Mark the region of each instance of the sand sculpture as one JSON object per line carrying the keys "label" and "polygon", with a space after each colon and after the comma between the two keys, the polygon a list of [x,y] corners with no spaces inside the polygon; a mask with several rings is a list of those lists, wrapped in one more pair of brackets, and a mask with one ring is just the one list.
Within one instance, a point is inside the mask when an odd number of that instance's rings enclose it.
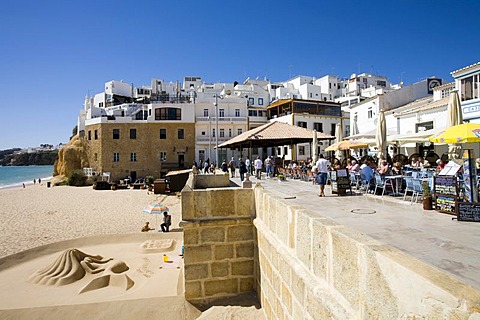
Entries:
{"label": "sand sculpture", "polygon": [[174,239],[162,239],[158,240],[148,240],[144,242],[140,245],[140,252],[143,253],[155,253],[171,251],[175,243]]}
{"label": "sand sculpture", "polygon": [[61,286],[70,284],[80,280],[87,274],[95,274],[104,273],[100,276],[92,280],[79,291],[81,293],[105,287],[110,285],[122,288],[128,290],[134,285],[134,281],[124,273],[130,269],[124,261],[116,261],[112,258],[105,259],[99,255],[89,255],[77,249],[68,249],[63,252],[54,262],[45,268],[36,272],[29,277],[27,281],[37,284],[52,286]]}

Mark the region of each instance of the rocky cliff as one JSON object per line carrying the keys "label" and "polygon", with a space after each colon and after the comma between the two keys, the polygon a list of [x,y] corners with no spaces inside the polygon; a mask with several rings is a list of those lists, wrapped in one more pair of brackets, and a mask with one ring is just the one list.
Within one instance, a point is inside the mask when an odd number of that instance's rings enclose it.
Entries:
{"label": "rocky cliff", "polygon": [[54,167],[54,176],[59,176],[68,177],[69,173],[77,169],[81,169],[85,167],[89,167],[89,163],[86,150],[86,146],[84,142],[84,138],[78,136],[74,136],[70,141],[59,150],[58,154],[58,158],[55,162]]}

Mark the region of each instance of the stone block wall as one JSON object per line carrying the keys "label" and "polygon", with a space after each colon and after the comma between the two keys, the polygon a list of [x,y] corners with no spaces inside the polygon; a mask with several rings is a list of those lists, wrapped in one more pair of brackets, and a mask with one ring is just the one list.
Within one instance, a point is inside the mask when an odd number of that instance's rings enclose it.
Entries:
{"label": "stone block wall", "polygon": [[185,296],[187,300],[194,303],[206,304],[218,299],[237,295],[241,293],[249,292],[255,289],[254,278],[255,235],[253,223],[254,211],[253,189],[235,188],[201,189],[191,189],[190,180],[182,191],[182,223],[184,234]]}
{"label": "stone block wall", "polygon": [[290,206],[287,201],[279,198],[261,188],[255,188],[256,218],[254,222],[257,231],[258,263],[255,270],[257,291],[264,311],[268,319],[480,319],[480,293],[443,272],[397,250],[335,223],[328,219],[300,207]]}

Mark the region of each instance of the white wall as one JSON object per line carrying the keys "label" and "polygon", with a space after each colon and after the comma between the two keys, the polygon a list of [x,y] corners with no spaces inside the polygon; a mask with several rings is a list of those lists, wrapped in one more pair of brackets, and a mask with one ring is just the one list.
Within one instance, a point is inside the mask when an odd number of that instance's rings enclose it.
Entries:
{"label": "white wall", "polygon": [[125,83],[121,81],[111,80],[113,81],[106,82],[105,85],[105,93],[108,94],[112,94],[129,97],[132,97],[132,88],[133,88],[131,84]]}

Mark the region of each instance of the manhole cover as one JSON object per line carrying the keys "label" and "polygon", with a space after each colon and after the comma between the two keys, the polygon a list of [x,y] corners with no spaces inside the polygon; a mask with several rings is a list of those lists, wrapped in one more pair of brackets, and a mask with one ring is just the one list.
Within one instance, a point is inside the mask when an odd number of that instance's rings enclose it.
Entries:
{"label": "manhole cover", "polygon": [[354,209],[350,211],[352,212],[350,213],[361,214],[373,214],[377,212],[375,210],[367,209]]}

